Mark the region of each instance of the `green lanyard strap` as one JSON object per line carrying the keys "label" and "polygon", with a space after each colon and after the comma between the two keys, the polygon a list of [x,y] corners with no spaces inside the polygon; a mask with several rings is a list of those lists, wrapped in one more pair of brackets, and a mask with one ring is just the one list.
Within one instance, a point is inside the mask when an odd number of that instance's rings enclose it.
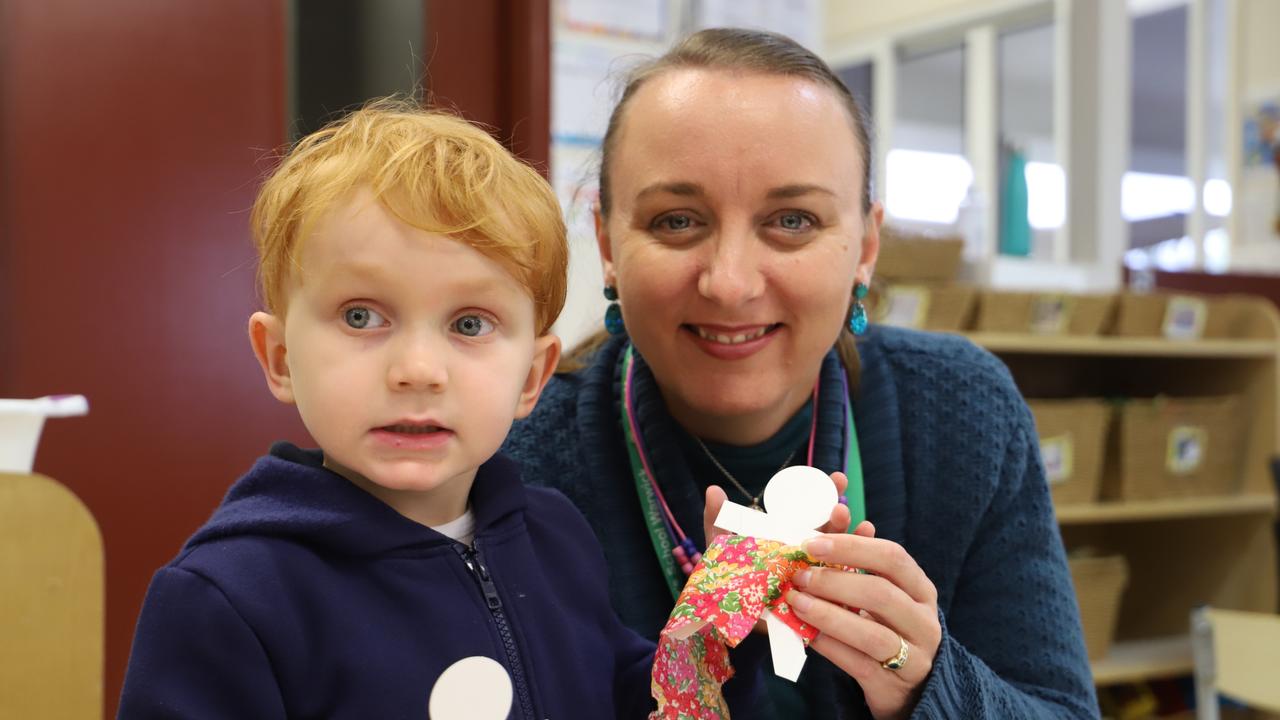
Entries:
{"label": "green lanyard strap", "polygon": [[[675,520],[657,488],[656,479],[648,467],[632,405],[633,396],[634,350],[629,343],[624,352],[622,367],[620,418],[633,480],[651,542],[673,599],[677,599],[685,583],[685,576],[673,552],[684,533]],[[843,389],[846,434],[845,451],[845,473],[848,479],[845,497],[851,516],[850,533],[866,516],[864,487],[858,442],[847,385]]]}

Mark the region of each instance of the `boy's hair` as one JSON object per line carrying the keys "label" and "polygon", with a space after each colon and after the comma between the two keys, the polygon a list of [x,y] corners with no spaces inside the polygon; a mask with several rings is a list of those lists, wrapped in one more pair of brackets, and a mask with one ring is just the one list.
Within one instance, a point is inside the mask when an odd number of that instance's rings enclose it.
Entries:
{"label": "boy's hair", "polygon": [[389,98],[375,101],[297,142],[261,189],[252,210],[251,225],[259,257],[259,281],[268,311],[280,315],[285,309],[284,289],[301,247],[314,223],[361,186],[367,186],[386,209],[407,225],[462,241],[503,265],[525,288],[534,301],[538,334],[546,334],[563,307],[566,293],[568,252],[565,226],[557,199],[547,182],[532,168],[513,156],[485,131],[457,116],[424,108],[411,101]]}

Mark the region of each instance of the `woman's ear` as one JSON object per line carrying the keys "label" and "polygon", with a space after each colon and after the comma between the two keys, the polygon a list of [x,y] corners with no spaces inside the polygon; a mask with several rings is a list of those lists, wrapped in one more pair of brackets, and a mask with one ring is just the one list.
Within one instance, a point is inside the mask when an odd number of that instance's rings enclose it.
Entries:
{"label": "woman's ear", "polygon": [[281,402],[293,404],[294,398],[288,361],[283,320],[279,317],[259,310],[251,315],[248,329],[251,345],[265,376],[270,391]]}
{"label": "woman's ear", "polygon": [[877,200],[865,217],[863,237],[861,247],[861,252],[856,270],[856,276],[860,278],[868,278],[872,277],[880,246],[880,230],[883,222],[884,212],[883,205]]}
{"label": "woman's ear", "polygon": [[558,336],[548,333],[535,338],[534,352],[529,372],[517,403],[515,419],[527,417],[533,410],[542,391],[556,369],[561,353],[561,341]]}
{"label": "woman's ear", "polygon": [[600,256],[604,281],[607,286],[613,286],[617,283],[613,268],[612,250],[607,227],[607,219],[603,216],[598,202],[593,208],[593,214],[596,238]]}

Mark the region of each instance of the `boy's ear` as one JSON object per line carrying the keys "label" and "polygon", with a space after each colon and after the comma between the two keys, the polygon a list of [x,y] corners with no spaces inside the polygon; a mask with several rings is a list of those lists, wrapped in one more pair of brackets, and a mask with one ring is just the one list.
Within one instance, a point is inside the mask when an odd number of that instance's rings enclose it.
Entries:
{"label": "boy's ear", "polygon": [[520,419],[526,417],[532,412],[543,389],[555,371],[561,354],[561,341],[558,336],[548,333],[536,338],[533,357],[529,372],[519,398],[514,419]]}
{"label": "boy's ear", "polygon": [[613,269],[612,250],[607,228],[607,220],[602,216],[600,208],[597,203],[593,208],[593,215],[595,231],[602,267],[603,278],[606,285],[613,286],[616,282]]}
{"label": "boy's ear", "polygon": [[268,313],[259,311],[251,315],[248,328],[251,345],[265,376],[270,391],[281,402],[293,404],[294,398],[285,342],[284,324],[281,318]]}

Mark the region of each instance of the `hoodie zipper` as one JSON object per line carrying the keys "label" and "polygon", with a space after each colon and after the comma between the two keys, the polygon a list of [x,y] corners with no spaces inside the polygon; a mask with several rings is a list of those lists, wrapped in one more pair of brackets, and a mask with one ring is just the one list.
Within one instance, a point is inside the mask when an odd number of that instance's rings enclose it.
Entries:
{"label": "hoodie zipper", "polygon": [[504,611],[501,599],[480,553],[478,539],[474,544],[474,549],[455,544],[455,549],[460,555],[483,594],[502,641],[512,675],[513,684],[525,718],[536,718],[526,678],[513,633]]}

